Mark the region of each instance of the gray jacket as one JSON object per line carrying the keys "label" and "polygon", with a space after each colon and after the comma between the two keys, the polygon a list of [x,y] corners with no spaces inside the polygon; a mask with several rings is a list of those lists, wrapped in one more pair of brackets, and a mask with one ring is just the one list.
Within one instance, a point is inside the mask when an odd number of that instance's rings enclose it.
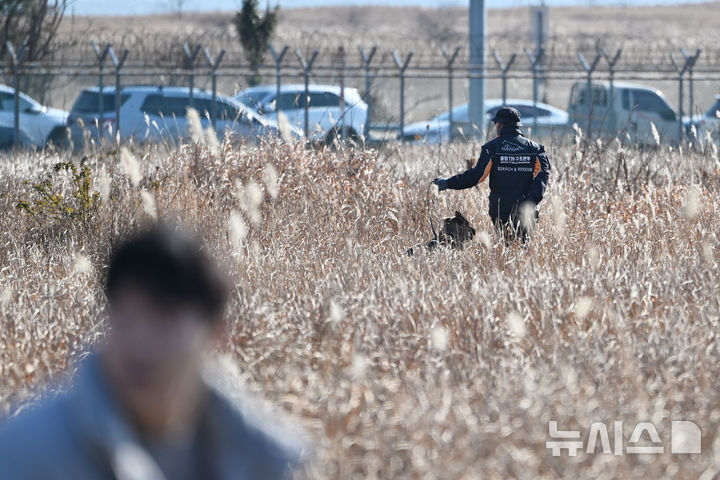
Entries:
{"label": "gray jacket", "polygon": [[[83,480],[109,479],[126,480],[167,480],[157,464],[123,417],[105,385],[96,357],[90,356],[83,364],[72,389],[18,415],[0,426],[0,480],[56,480],[64,479]],[[258,425],[258,419],[254,414],[239,407],[216,389],[209,387],[211,394],[203,426],[203,450],[207,454],[204,462],[212,471],[203,470],[202,478],[222,480],[278,479],[289,478],[300,457],[301,445],[287,436],[269,433],[264,425]]]}

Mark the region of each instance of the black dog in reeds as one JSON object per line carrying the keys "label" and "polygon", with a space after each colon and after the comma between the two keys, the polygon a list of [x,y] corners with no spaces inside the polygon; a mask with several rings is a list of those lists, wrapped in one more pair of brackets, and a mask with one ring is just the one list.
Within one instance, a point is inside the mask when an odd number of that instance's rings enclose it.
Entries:
{"label": "black dog in reeds", "polygon": [[[461,250],[465,241],[471,240],[474,236],[476,232],[465,217],[457,210],[453,217],[448,217],[443,219],[443,225],[441,230],[429,241],[424,245],[428,250],[432,250],[441,245],[448,245],[452,248]],[[419,244],[407,250],[408,255],[412,255],[424,244]]]}

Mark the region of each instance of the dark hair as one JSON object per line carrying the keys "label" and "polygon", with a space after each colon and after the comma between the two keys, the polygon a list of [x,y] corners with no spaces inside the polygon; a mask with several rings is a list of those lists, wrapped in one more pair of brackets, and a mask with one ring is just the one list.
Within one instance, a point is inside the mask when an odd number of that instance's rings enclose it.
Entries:
{"label": "dark hair", "polygon": [[176,305],[185,305],[199,308],[214,322],[220,320],[228,297],[228,290],[225,280],[209,257],[200,250],[199,244],[186,234],[165,226],[157,226],[134,235],[115,250],[111,257],[104,290],[111,304],[114,296],[122,287],[129,286],[141,289],[158,302]]}

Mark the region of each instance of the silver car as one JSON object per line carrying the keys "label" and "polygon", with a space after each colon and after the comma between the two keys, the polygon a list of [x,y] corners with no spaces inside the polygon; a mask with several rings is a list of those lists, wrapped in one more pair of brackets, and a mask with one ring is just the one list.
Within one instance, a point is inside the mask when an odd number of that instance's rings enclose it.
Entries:
{"label": "silver car", "polygon": [[363,133],[368,117],[368,106],[362,99],[357,89],[347,87],[343,89],[344,109],[341,109],[341,87],[333,85],[310,84],[308,88],[309,95],[306,99],[304,84],[292,84],[290,85],[281,85],[279,98],[276,85],[262,85],[249,88],[237,94],[234,98],[260,113],[266,119],[277,122],[279,110],[287,117],[289,123],[300,130],[304,129],[304,121],[305,107],[308,106],[308,138],[317,141],[331,141],[340,134],[343,123],[349,138],[356,139]]}
{"label": "silver car", "polygon": [[699,120],[698,125],[698,136],[700,140],[704,142],[707,138],[708,134],[713,139],[716,144],[720,145],[720,93],[712,104]]}
{"label": "silver car", "polygon": [[6,151],[14,149],[32,149],[36,146],[30,137],[24,129],[20,129],[18,138],[15,137],[15,130],[14,125],[8,125],[0,123],[0,151]]}
{"label": "silver car", "polygon": [[[56,141],[63,136],[68,112],[58,109],[44,106],[24,93],[19,92],[19,124],[31,141],[35,146],[42,147],[49,141]],[[4,85],[0,85],[0,124],[7,125],[14,125],[14,110],[15,92],[14,88]]]}
{"label": "silver car", "polygon": [[[412,143],[426,143],[431,144],[446,143],[452,140],[472,136],[469,114],[468,103],[453,108],[452,112],[453,127],[451,136],[450,113],[446,111],[428,121],[418,122],[405,126],[404,131],[398,135],[398,139]],[[555,130],[566,131],[568,123],[568,113],[556,107],[540,102],[534,105],[532,100],[518,99],[507,99],[504,105],[516,108],[520,112],[523,125],[527,128],[533,128],[537,122],[537,128],[532,134],[543,134],[551,133]],[[488,122],[485,127],[487,132],[490,120],[503,104],[502,99],[485,99],[485,106]]]}
{"label": "silver car", "polygon": [[[189,87],[137,86],[123,87],[119,98],[120,108],[119,136],[123,140],[133,140],[143,142],[181,142],[189,136],[188,110],[191,106],[199,113],[203,129],[211,126],[212,95],[208,92],[194,88],[191,99]],[[67,119],[75,146],[82,145],[86,130],[94,138],[114,136],[117,132],[116,105],[116,92],[114,87],[105,88],[102,93],[102,125],[99,125],[101,96],[98,87],[83,90],[75,102]],[[226,135],[255,140],[263,136],[280,134],[276,123],[267,120],[238,101],[219,95],[216,98],[216,134],[221,139]],[[296,139],[302,135],[294,129],[291,133]]]}

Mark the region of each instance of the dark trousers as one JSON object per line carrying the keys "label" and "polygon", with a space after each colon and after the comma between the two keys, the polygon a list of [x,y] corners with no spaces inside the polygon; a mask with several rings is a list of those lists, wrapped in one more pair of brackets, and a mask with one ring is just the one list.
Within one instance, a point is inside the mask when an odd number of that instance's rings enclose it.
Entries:
{"label": "dark trousers", "polygon": [[539,218],[539,213],[536,208],[530,222],[522,221],[519,214],[516,210],[506,216],[491,217],[491,220],[496,230],[502,237],[507,247],[518,241],[524,246],[528,242],[531,233],[535,225]]}

